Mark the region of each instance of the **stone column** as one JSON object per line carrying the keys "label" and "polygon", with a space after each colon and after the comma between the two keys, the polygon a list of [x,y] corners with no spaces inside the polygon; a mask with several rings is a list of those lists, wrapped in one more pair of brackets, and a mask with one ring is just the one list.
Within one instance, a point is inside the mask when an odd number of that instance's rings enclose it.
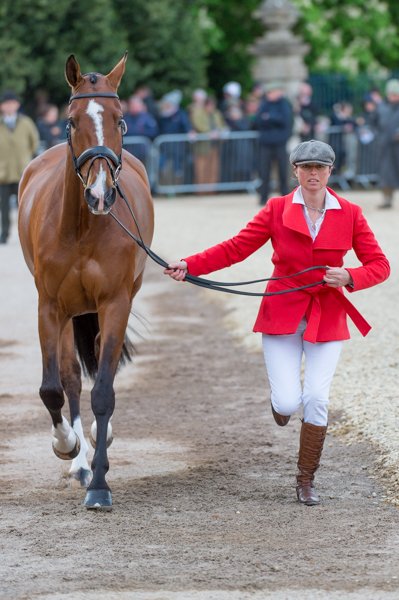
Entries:
{"label": "stone column", "polygon": [[300,85],[308,76],[308,71],[302,57],[309,52],[309,45],[304,44],[300,36],[294,36],[291,30],[300,17],[300,11],[288,0],[265,0],[253,16],[263,21],[267,30],[262,38],[258,38],[249,50],[257,59],[253,69],[253,74],[255,81],[265,84],[272,81],[277,81],[281,82],[288,98],[292,101],[298,96]]}

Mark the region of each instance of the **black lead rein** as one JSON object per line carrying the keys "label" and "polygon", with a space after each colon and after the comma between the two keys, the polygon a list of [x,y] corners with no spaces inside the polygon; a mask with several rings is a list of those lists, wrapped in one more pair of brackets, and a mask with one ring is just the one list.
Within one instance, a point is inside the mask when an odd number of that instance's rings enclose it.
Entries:
{"label": "black lead rein", "polygon": [[[86,188],[90,169],[96,159],[105,159],[111,172],[113,182],[119,194],[124,200],[131,214],[136,226],[139,238],[128,230],[110,210],[110,214],[113,218],[136,243],[141,247],[154,262],[167,269],[169,265],[144,244],[136,218],[132,209],[118,182],[118,177],[122,168],[122,149],[119,158],[110,148],[103,146],[97,146],[89,148],[76,158],[73,149],[69,122],[67,128],[67,141],[70,148],[75,172]],[[225,288],[291,278],[313,270],[328,270],[327,266],[314,266],[292,275],[262,279],[245,282],[232,283],[218,282],[197,277],[189,274],[185,274],[185,280],[195,285],[209,289],[240,295],[261,297],[279,295],[303,290],[325,284],[323,280],[299,287],[271,293],[256,293],[234,290]],[[119,100],[119,96],[113,93],[94,92],[83,94],[77,94],[70,97],[69,105],[75,99],[99,97],[115,98]],[[80,171],[83,164],[91,159],[85,181]],[[122,120],[121,125],[122,138],[126,131],[126,123]]]}
{"label": "black lead rein", "polygon": [[[314,266],[299,272],[292,275],[262,279],[252,281],[232,283],[218,282],[197,277],[187,273],[184,280],[195,285],[209,289],[222,292],[240,295],[260,297],[280,295],[303,290],[320,285],[326,285],[323,280],[310,284],[299,287],[271,293],[257,293],[228,289],[225,287],[232,287],[285,279],[294,277],[313,270],[328,269],[326,266]],[[129,231],[111,211],[109,213],[113,218],[123,229],[147,254],[152,260],[164,268],[169,269],[169,265],[161,258],[149,248],[145,244],[142,238],[135,215],[129,203],[120,186],[118,181],[116,181],[116,187],[119,194],[124,200],[131,214],[136,226],[139,238]]]}

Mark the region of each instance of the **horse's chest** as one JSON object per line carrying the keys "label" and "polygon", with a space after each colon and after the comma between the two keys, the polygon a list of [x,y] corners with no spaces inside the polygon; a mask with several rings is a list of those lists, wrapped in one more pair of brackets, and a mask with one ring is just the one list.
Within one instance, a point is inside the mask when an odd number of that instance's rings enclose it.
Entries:
{"label": "horse's chest", "polygon": [[49,295],[62,307],[64,312],[68,314],[77,314],[87,311],[96,311],[101,298],[112,295],[112,291],[118,288],[117,281],[118,274],[114,273],[110,276],[103,267],[101,263],[88,256],[86,258],[77,252],[67,267],[62,268],[59,264],[50,270],[51,274],[50,278],[45,278],[45,286]]}

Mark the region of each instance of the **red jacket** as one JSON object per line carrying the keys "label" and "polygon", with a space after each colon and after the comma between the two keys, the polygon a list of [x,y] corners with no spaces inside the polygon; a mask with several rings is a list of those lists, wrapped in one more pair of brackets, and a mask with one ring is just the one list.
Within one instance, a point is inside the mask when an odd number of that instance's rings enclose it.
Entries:
{"label": "red jacket", "polygon": [[[342,210],[327,210],[320,230],[314,242],[311,237],[303,214],[302,205],[292,203],[294,192],[286,196],[269,199],[266,205],[238,235],[201,253],[186,258],[189,273],[197,276],[221,269],[243,260],[258,249],[270,239],[273,247],[274,277],[293,274],[313,266],[342,267],[345,254],[353,248],[362,266],[348,269],[353,279],[354,287],[346,286],[349,292],[360,290],[373,286],[386,280],[390,273],[389,263],[379,246],[359,207],[338,196],[328,188],[339,202]],[[342,288],[331,288],[324,284],[307,290],[263,298],[253,331],[274,335],[294,333],[305,313],[308,323],[303,339],[312,342],[321,342],[350,339],[347,321],[348,314],[364,336],[372,329],[344,295]],[[314,270],[292,279],[268,282],[266,292],[275,292],[323,280],[325,270]]]}

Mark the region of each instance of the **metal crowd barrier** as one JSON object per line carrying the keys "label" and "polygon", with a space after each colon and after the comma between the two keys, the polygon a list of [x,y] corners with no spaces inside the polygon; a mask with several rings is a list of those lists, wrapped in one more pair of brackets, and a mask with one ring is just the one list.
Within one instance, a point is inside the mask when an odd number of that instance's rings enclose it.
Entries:
{"label": "metal crowd barrier", "polygon": [[[153,193],[172,195],[182,193],[196,193],[201,194],[244,190],[250,193],[255,193],[262,183],[257,170],[259,133],[255,131],[234,132],[224,131],[215,136],[208,134],[184,134],[162,135],[152,140],[143,136],[125,136],[123,144],[125,149],[141,160],[146,168]],[[364,125],[348,132],[345,127],[331,126],[316,136],[331,145],[336,153],[336,163],[329,182],[333,185],[337,184],[345,191],[349,190],[353,184],[358,184],[368,189],[378,181],[378,140],[373,130]],[[278,183],[271,181],[271,189],[278,188]],[[40,151],[46,150],[42,142]]]}
{"label": "metal crowd barrier", "polygon": [[155,177],[154,169],[152,164],[153,150],[153,144],[150,138],[143,136],[129,136],[125,135],[123,139],[123,147],[129,152],[139,159],[145,166],[151,187],[153,189],[155,182],[154,175]]}
{"label": "metal crowd barrier", "polygon": [[153,143],[154,151],[153,155],[154,159],[155,181],[154,191],[161,194],[176,193],[211,193],[222,191],[245,190],[252,194],[262,184],[257,174],[257,162],[259,137],[258,132],[247,131],[245,132],[222,132],[217,135],[203,134],[197,134],[193,136],[188,134],[170,135],[162,135],[156,138]]}
{"label": "metal crowd barrier", "polygon": [[357,183],[366,189],[370,189],[372,185],[378,182],[378,139],[374,131],[369,126],[359,126],[351,131],[347,131],[345,127],[339,126],[330,126],[317,138],[330,144],[334,149],[336,156],[335,167],[329,181],[332,184],[338,183],[342,190],[346,191],[351,189],[352,183]]}

